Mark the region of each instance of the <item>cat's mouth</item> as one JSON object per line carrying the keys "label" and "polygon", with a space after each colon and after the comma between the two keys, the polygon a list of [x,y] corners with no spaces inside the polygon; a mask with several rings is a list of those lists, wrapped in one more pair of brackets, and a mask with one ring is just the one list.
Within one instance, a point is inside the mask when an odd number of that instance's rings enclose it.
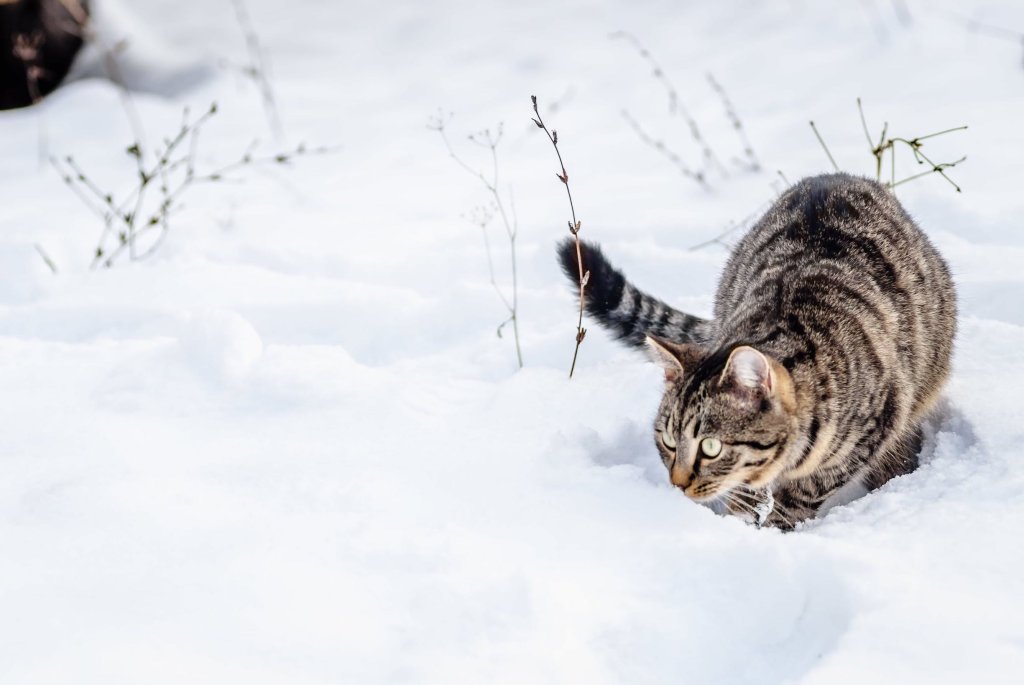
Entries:
{"label": "cat's mouth", "polygon": [[692,482],[684,486],[678,486],[685,496],[696,502],[703,503],[707,503],[719,499],[722,494],[721,490],[723,490],[720,483],[706,481],[704,482]]}

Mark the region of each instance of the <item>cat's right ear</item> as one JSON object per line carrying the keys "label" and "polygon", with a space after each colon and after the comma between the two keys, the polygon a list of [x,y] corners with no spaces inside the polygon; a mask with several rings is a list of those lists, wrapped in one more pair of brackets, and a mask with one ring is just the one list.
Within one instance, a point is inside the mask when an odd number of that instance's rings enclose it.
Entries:
{"label": "cat's right ear", "polygon": [[677,343],[647,335],[646,340],[647,347],[654,361],[658,362],[664,368],[666,381],[674,381],[680,378],[697,364],[701,356],[701,350],[697,345],[684,343]]}

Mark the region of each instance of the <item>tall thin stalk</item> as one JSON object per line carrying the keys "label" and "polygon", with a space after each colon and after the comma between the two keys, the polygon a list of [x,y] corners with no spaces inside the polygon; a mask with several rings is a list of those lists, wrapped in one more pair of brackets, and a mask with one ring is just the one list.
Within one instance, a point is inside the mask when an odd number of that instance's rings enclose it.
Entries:
{"label": "tall thin stalk", "polygon": [[508,204],[500,190],[499,175],[498,148],[503,136],[503,126],[499,123],[495,133],[488,129],[467,136],[471,142],[486,149],[490,155],[491,172],[489,177],[466,162],[455,151],[447,134],[447,118],[440,114],[427,126],[438,132],[450,157],[461,168],[479,181],[489,194],[496,212],[500,219],[509,243],[509,258],[511,278],[511,297],[507,296],[498,284],[493,267],[489,236],[487,230],[491,216],[478,215],[473,221],[482,229],[487,254],[491,283],[509,316],[497,328],[498,337],[506,325],[512,325],[515,350],[518,368],[524,367],[519,328],[517,250],[518,220],[510,189]]}
{"label": "tall thin stalk", "polygon": [[569,181],[569,177],[558,144],[558,135],[556,130],[549,130],[541,117],[536,96],[531,96],[532,103],[535,116],[533,120],[537,127],[543,130],[554,149],[561,169],[561,173],[556,172],[557,178],[562,182],[566,190],[572,219],[568,222],[569,233],[574,237],[576,249],[579,281],[579,311],[575,341],[575,346],[569,373],[569,378],[573,377],[580,346],[586,335],[586,329],[582,327],[582,323],[585,301],[585,289],[590,276],[589,269],[585,271],[582,259],[582,250],[579,235],[581,228],[581,222],[577,219]]}

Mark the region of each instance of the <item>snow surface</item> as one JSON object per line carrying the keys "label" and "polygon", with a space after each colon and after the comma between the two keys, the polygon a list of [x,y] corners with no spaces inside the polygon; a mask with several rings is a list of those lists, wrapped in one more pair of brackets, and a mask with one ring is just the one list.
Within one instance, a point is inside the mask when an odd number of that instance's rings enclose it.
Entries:
{"label": "snow surface", "polygon": [[[222,64],[244,62],[246,50],[230,4],[150,0],[108,12],[167,44],[127,47],[132,74],[153,86],[135,99],[149,138],[172,134],[184,107],[221,106],[201,140],[200,161],[210,167],[238,156],[255,137],[267,151],[301,142],[340,145],[339,152],[194,191],[155,258],[95,272],[87,267],[101,227],[40,158],[39,128],[51,154],[74,154],[102,185],[123,192],[131,184],[130,130],[114,86],[99,79],[76,80],[34,110],[0,113],[0,389],[0,683],[757,683],[1013,683],[1024,677],[1024,455],[1019,389],[1024,385],[1024,204],[1019,167],[1024,141],[1024,75],[1019,44],[969,31],[958,18],[963,2],[909,2],[909,26],[887,2],[539,2],[247,2],[270,59],[287,141],[273,142],[253,84]],[[962,301],[954,374],[916,471],[787,535],[718,516],[669,487],[648,432],[662,386],[658,370],[591,328],[573,382],[566,379],[574,331],[573,300],[552,255],[569,217],[551,148],[529,121],[531,93],[559,133],[584,230],[640,285],[697,314],[707,314],[725,248],[688,249],[765,206],[788,180],[830,168],[806,123],[814,118],[845,170],[873,172],[854,102],[862,96],[872,126],[912,136],[967,123],[971,129],[927,143],[939,158],[970,157],[952,172],[963,193],[932,177],[901,188],[899,196],[952,263]],[[526,368],[517,372],[510,338],[494,336],[504,314],[489,282],[480,231],[463,217],[487,195],[449,159],[427,120],[440,109],[454,114],[449,129],[461,155],[484,170],[489,160],[463,135],[505,121],[501,179],[513,187],[520,224],[521,327]],[[620,115],[623,109],[693,160],[697,153],[646,65],[615,30],[629,30],[651,48],[723,159],[741,151],[703,74],[712,71],[733,99],[766,171],[732,174],[702,191],[641,142]],[[968,16],[1024,32],[1024,7],[1010,1],[976,3]],[[504,243],[493,233],[498,278],[506,284]],[[36,246],[59,268],[51,274]]]}

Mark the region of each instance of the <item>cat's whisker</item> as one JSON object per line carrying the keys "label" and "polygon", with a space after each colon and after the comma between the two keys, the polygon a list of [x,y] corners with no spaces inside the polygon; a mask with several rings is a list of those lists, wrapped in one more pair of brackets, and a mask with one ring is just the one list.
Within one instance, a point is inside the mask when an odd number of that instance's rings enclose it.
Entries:
{"label": "cat's whisker", "polygon": [[745,513],[757,518],[757,514],[749,504],[735,497],[735,495],[731,492],[727,492],[722,495],[725,501],[741,513]]}

